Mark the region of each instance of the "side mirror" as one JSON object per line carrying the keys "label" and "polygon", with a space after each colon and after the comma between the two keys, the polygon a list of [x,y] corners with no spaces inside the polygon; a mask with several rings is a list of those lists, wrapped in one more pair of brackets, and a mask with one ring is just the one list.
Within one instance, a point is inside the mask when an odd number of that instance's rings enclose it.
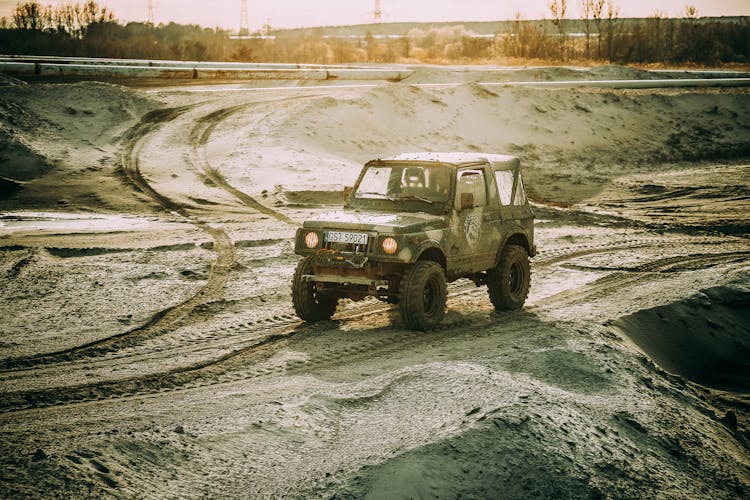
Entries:
{"label": "side mirror", "polygon": [[343,189],[343,198],[344,200],[348,199],[353,190],[353,186],[345,186]]}
{"label": "side mirror", "polygon": [[474,198],[473,193],[461,193],[460,202],[460,209],[463,210],[470,209],[474,208]]}

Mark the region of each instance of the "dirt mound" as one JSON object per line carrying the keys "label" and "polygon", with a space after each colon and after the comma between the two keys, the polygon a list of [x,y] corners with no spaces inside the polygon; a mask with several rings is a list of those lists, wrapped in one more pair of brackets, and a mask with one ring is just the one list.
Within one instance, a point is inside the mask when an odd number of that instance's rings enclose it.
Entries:
{"label": "dirt mound", "polygon": [[750,325],[747,314],[750,303],[750,271],[729,284],[704,290],[685,300],[659,307],[643,310],[615,321],[615,326],[658,364],[667,370],[709,387],[746,393],[750,392]]}
{"label": "dirt mound", "polygon": [[583,71],[564,67],[539,67],[535,68],[528,68],[514,71],[511,73],[512,77],[511,81],[567,81],[586,80],[590,79],[587,71]]}
{"label": "dirt mound", "polygon": [[601,67],[592,68],[589,72],[593,80],[648,80],[664,78],[665,77],[648,71],[622,66],[612,65],[599,66]]}
{"label": "dirt mound", "polygon": [[[100,203],[91,194],[102,190],[101,184],[111,184],[118,159],[120,138],[144,113],[155,106],[156,102],[137,91],[116,85],[93,82],[65,85],[32,85],[4,87],[0,100],[0,177],[25,183],[14,195],[20,206],[46,208],[60,205],[61,200],[83,206]],[[108,189],[109,194],[117,189]]]}
{"label": "dirt mound", "polygon": [[[743,89],[679,92],[657,90],[641,93],[576,89],[494,88],[489,91],[474,82],[454,86],[421,88],[410,85],[397,84],[370,89],[335,105],[310,101],[310,107],[296,114],[293,121],[283,123],[277,133],[298,144],[304,144],[305,154],[314,153],[314,157],[339,158],[343,161],[363,161],[376,156],[416,150],[453,150],[503,152],[519,155],[528,170],[531,189],[536,200],[563,203],[576,203],[596,195],[609,180],[629,173],[654,172],[653,165],[659,163],[701,160],[726,160],[746,156],[748,151],[746,128],[750,126],[749,102]],[[607,67],[589,71],[555,68],[529,69],[523,79],[584,78],[626,76],[641,77],[628,68]],[[425,75],[441,74],[436,68],[425,68]]]}
{"label": "dirt mound", "polygon": [[501,498],[571,498],[601,498],[604,494],[590,485],[565,456],[552,452],[534,439],[523,439],[522,435],[534,425],[527,420],[513,422],[498,418],[491,427],[481,430],[473,430],[455,438],[418,448],[377,466],[364,468],[353,482],[336,495],[346,498],[492,498],[502,492]]}
{"label": "dirt mound", "polygon": [[413,84],[416,83],[422,84],[437,83],[450,83],[458,81],[462,81],[460,72],[455,72],[444,68],[425,66],[419,66],[414,69],[410,75],[402,80],[403,83]]}
{"label": "dirt mound", "polygon": [[507,82],[536,81],[542,82],[592,80],[645,80],[665,78],[665,76],[647,71],[623,66],[610,65],[591,68],[578,68],[551,66],[545,67],[505,68],[487,68],[481,71],[464,68],[422,66],[414,68],[412,72],[403,82],[411,84],[484,82],[496,81]]}

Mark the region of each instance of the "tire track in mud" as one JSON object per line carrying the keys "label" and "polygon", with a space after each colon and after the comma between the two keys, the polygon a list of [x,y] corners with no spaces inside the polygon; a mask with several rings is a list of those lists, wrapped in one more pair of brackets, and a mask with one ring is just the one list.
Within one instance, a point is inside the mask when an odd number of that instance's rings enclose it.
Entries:
{"label": "tire track in mud", "polygon": [[750,251],[733,251],[735,252],[711,253],[702,253],[680,256],[674,256],[666,257],[628,268],[624,270],[618,270],[591,283],[580,289],[566,290],[546,298],[543,302],[543,307],[548,308],[603,298],[612,292],[637,283],[650,274],[674,272],[676,267],[688,265],[705,267],[725,263],[730,263],[744,261],[750,259]]}
{"label": "tire track in mud", "polygon": [[[221,343],[240,343],[253,333],[276,327],[290,327],[300,322],[288,306],[283,310],[274,310],[259,318],[228,327],[196,330],[179,335],[179,344],[170,345],[172,339],[155,340],[142,347],[141,351],[129,352],[125,350],[135,348],[135,342],[125,345],[121,345],[116,349],[96,349],[98,342],[86,345],[91,350],[82,352],[75,348],[57,353],[51,353],[49,358],[36,357],[22,358],[0,362],[0,371],[9,372],[55,363],[69,363],[98,354],[100,363],[110,363],[119,359],[133,359],[153,355],[155,350],[166,351],[178,354],[181,349],[192,349],[195,344],[208,342]],[[558,248],[552,252],[545,252],[535,259],[533,268],[544,268],[563,261],[590,255],[608,253],[625,250],[680,244],[690,244],[697,245],[716,242],[709,238],[704,239],[688,238],[656,240],[652,238],[634,238],[617,245],[606,244],[580,245]],[[395,306],[387,305],[374,299],[368,299],[362,302],[351,302],[341,305],[336,315],[336,320],[350,320],[391,310]],[[466,280],[460,280],[448,284],[449,298],[464,295],[485,295],[486,289]],[[161,311],[145,326],[150,326],[163,316]],[[96,361],[87,359],[87,367]],[[124,332],[123,336],[129,336],[131,332]]]}
{"label": "tire track in mud", "polygon": [[[498,320],[480,315],[459,318],[441,325],[438,329],[427,333],[404,330],[397,326],[389,326],[384,329],[390,332],[387,336],[374,339],[363,338],[354,345],[341,348],[334,345],[326,347],[324,351],[306,360],[299,360],[268,366],[262,365],[289,342],[292,337],[309,334],[318,334],[337,329],[340,321],[385,312],[393,307],[379,304],[372,304],[362,310],[352,310],[350,314],[343,314],[335,320],[318,323],[300,323],[287,317],[281,318],[277,321],[257,322],[252,330],[266,332],[265,336],[219,357],[176,368],[163,372],[117,380],[45,390],[11,393],[0,396],[0,413],[103,400],[145,396],[151,394],[196,388],[286,373],[302,373],[308,370],[328,366],[360,355],[365,356],[381,350],[396,350],[426,342],[432,343],[441,338],[467,328],[494,323]],[[601,298],[647,277],[652,273],[674,271],[675,267],[705,265],[721,262],[747,260],[750,254],[747,250],[719,253],[699,253],[666,257],[635,266],[627,273],[614,273],[582,287],[546,298],[541,301],[543,307],[558,306],[568,301],[589,300],[595,297]],[[611,246],[603,247],[597,252],[594,248],[571,252],[571,258],[579,257],[585,251],[587,255],[614,251]],[[483,289],[469,288],[472,284],[463,283],[450,295],[454,296]],[[548,265],[559,262],[562,256],[558,255],[549,259]]]}
{"label": "tire track in mud", "polygon": [[[145,138],[159,129],[163,124],[175,120],[197,106],[189,105],[180,107],[159,109],[145,114],[139,123],[125,133],[123,151],[121,156],[122,174],[131,185],[155,201],[165,210],[184,219],[210,234],[214,241],[214,248],[217,254],[206,284],[190,299],[156,313],[143,324],[131,330],[88,343],[59,351],[0,360],[0,371],[26,368],[93,357],[122,349],[159,335],[174,328],[192,310],[215,297],[227,282],[229,270],[235,265],[234,245],[225,231],[198,220],[189,214],[187,208],[154,189],[140,171],[140,157]],[[184,158],[205,175],[208,180],[232,195],[246,206],[292,226],[298,224],[284,214],[268,207],[228,183],[221,173],[210,165],[206,157],[205,148],[213,131],[220,123],[239,111],[262,103],[250,102],[214,111],[197,119],[189,135],[190,154]],[[310,99],[307,97],[292,97],[284,100]],[[272,110],[265,115],[272,115]]]}
{"label": "tire track in mud", "polygon": [[[196,307],[215,297],[227,282],[229,271],[235,263],[234,245],[226,232],[192,217],[185,206],[179,204],[155,189],[143,176],[140,169],[140,158],[145,138],[159,129],[164,123],[173,121],[193,109],[195,104],[181,107],[159,109],[146,113],[139,123],[125,133],[121,158],[122,174],[132,186],[155,201],[165,210],[184,219],[210,234],[214,241],[214,248],[217,254],[206,284],[190,299],[156,313],[143,324],[131,330],[89,343],[58,351],[22,357],[0,360],[0,371],[25,368],[98,356],[128,347],[168,331]],[[214,184],[232,195],[246,206],[290,225],[298,224],[284,214],[263,205],[253,198],[228,183],[221,173],[211,166],[206,157],[205,148],[214,130],[220,123],[239,111],[258,104],[250,102],[214,111],[197,119],[189,135],[190,154],[185,159],[200,171]]]}
{"label": "tire track in mud", "polygon": [[198,166],[212,183],[230,194],[243,204],[257,211],[290,225],[297,225],[298,223],[282,213],[262,204],[252,197],[230,184],[222,174],[210,164],[206,156],[205,147],[209,140],[211,135],[219,124],[234,114],[258,103],[247,103],[231,107],[219,109],[199,118],[190,133],[191,159],[194,165]]}
{"label": "tire track in mud", "polygon": [[[114,353],[112,349],[92,353],[105,355],[99,358],[102,363],[110,363],[119,359],[135,359],[153,355],[155,351],[168,351],[178,355],[180,350],[192,349],[195,344],[210,342],[235,345],[246,343],[248,337],[255,333],[278,327],[290,327],[300,322],[291,309],[287,308],[283,310],[275,310],[263,317],[228,327],[196,330],[179,334],[179,344],[172,344],[172,339],[154,340],[141,348],[141,352],[128,352],[124,349],[134,349],[135,343],[120,346],[121,355]],[[718,243],[715,238],[690,238],[634,238],[617,245],[607,244],[579,245],[560,248],[552,252],[546,252],[537,257],[533,267],[537,269],[549,267],[560,262],[590,255],[601,254],[647,247],[651,248],[676,245],[701,245]],[[395,308],[373,299],[368,299],[362,302],[351,302],[341,305],[335,317],[337,321],[355,319],[385,312]],[[0,362],[0,370],[10,373],[40,364],[49,364],[55,361],[62,363],[72,363],[87,356],[78,356],[76,351],[67,356],[60,355],[57,360],[41,360],[48,363],[40,362],[35,358],[27,360],[29,364],[20,363],[5,367]],[[486,295],[486,289],[466,280],[460,280],[448,284],[449,298],[464,295]],[[96,360],[87,360],[88,367]],[[63,355],[69,351],[62,351]]]}
{"label": "tire track in mud", "polygon": [[140,169],[140,158],[144,142],[149,135],[157,131],[164,123],[174,120],[195,106],[183,106],[183,107],[159,109],[145,114],[139,123],[126,132],[121,157],[121,172],[131,185],[155,201],[165,210],[180,217],[210,234],[213,239],[216,258],[211,267],[207,281],[192,297],[183,302],[155,313],[146,323],[128,331],[64,350],[30,356],[0,360],[0,370],[24,368],[97,356],[132,345],[160,335],[174,328],[196,307],[217,296],[227,282],[229,273],[235,262],[234,245],[226,232],[194,218],[188,212],[186,208],[154,189],[144,177]]}

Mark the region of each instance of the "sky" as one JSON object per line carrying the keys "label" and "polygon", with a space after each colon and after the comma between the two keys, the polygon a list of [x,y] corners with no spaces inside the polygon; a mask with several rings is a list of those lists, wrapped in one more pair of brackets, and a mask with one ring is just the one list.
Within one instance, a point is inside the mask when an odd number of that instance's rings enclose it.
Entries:
{"label": "sky", "polygon": [[[512,18],[519,11],[524,19],[535,19],[549,17],[548,0],[381,0],[382,22],[494,21]],[[267,23],[276,28],[372,23],[375,0],[247,0],[249,26],[252,31]],[[152,0],[155,24],[173,21],[182,24],[198,24],[205,27],[220,27],[232,30],[239,30],[242,0]],[[750,16],[750,0],[644,0],[614,0],[620,11],[620,17],[646,17],[658,10],[671,17],[680,17],[688,4],[696,6],[699,16]],[[97,4],[109,6],[119,21],[146,21],[148,0],[97,0]],[[0,16],[10,16],[19,0],[0,0]],[[568,17],[577,17],[579,0],[568,0]],[[39,3],[57,5],[60,0]]]}

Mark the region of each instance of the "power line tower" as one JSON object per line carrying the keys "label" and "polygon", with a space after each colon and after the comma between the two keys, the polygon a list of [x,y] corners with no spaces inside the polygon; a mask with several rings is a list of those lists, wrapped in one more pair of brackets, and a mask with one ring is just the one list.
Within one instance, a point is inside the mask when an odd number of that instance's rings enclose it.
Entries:
{"label": "power line tower", "polygon": [[249,35],[249,26],[248,15],[247,0],[242,0],[241,7],[240,21],[240,25],[239,36],[245,36]]}
{"label": "power line tower", "polygon": [[154,23],[153,2],[153,0],[148,0],[147,9],[147,23],[153,25]]}
{"label": "power line tower", "polygon": [[380,23],[382,21],[382,17],[381,0],[375,0],[374,5],[373,17],[373,21],[376,23]]}

